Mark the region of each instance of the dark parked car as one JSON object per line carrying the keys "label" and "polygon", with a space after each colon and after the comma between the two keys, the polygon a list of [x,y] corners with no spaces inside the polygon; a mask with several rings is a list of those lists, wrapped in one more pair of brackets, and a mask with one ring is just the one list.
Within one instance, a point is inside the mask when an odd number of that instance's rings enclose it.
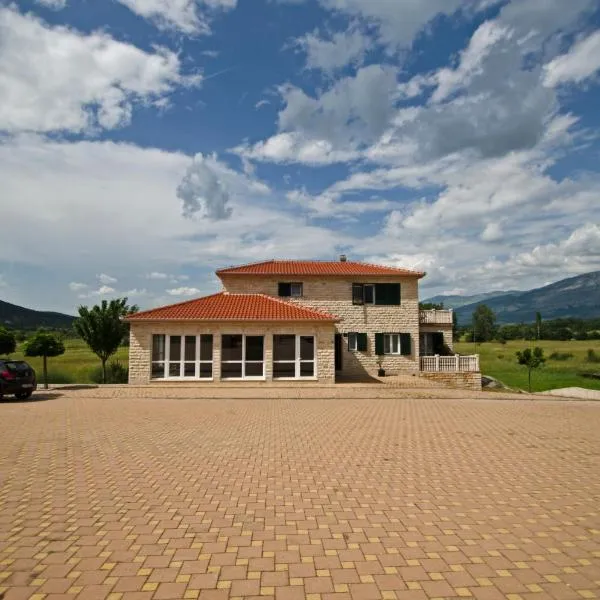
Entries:
{"label": "dark parked car", "polygon": [[26,399],[30,397],[37,387],[36,375],[34,369],[25,361],[5,359],[0,359],[0,399],[4,396],[9,395],[13,395],[18,399]]}

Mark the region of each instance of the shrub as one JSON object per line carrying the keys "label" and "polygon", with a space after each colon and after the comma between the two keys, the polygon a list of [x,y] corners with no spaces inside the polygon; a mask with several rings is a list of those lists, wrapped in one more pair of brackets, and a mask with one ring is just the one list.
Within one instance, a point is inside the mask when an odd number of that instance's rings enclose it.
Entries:
{"label": "shrub", "polygon": [[[128,368],[119,361],[112,361],[107,365],[106,372],[106,384],[123,384],[128,382]],[[103,374],[102,367],[100,366],[94,369],[90,374],[91,381],[95,383],[103,383]]]}
{"label": "shrub", "polygon": [[587,362],[594,363],[600,363],[600,356],[596,353],[594,349],[588,349],[586,358]]}
{"label": "shrub", "polygon": [[549,357],[550,360],[561,361],[565,361],[574,358],[574,354],[570,353],[553,352]]}

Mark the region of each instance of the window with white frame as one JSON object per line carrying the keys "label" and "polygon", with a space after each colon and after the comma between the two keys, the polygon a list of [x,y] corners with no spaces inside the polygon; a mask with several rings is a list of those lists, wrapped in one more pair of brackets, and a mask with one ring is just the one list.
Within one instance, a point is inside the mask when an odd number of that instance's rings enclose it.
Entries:
{"label": "window with white frame", "polygon": [[273,377],[277,379],[292,379],[314,377],[316,376],[316,366],[315,337],[290,334],[273,335]]}
{"label": "window with white frame", "polygon": [[264,378],[264,337],[239,334],[224,334],[222,338],[221,363],[221,379],[260,379]]}
{"label": "window with white frame", "polygon": [[401,352],[400,334],[384,334],[383,338],[384,342],[384,354],[400,354]]}
{"label": "window with white frame", "polygon": [[190,335],[177,335],[156,334],[152,335],[152,356],[151,379],[212,379],[213,355],[213,338],[212,334]]}
{"label": "window with white frame", "polygon": [[353,351],[357,351],[358,349],[358,334],[356,333],[350,332],[352,333],[348,333],[348,350]]}

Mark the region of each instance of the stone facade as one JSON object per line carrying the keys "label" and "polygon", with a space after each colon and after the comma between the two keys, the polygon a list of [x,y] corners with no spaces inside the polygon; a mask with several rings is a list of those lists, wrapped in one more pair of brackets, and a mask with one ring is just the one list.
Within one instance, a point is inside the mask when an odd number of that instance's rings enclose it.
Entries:
{"label": "stone facade", "polygon": [[477,391],[481,391],[482,387],[482,376],[480,372],[422,372],[421,375],[423,377],[441,384],[456,388],[473,390]]}
{"label": "stone facade", "polygon": [[[234,275],[220,274],[224,290],[233,293],[261,293],[271,296],[278,297],[278,282],[303,282],[303,298],[292,300],[306,307],[328,312],[342,319],[336,326],[336,332],[342,334],[352,332],[367,333],[368,343],[366,351],[348,351],[347,337],[343,338],[342,368],[341,375],[358,378],[376,374],[378,369],[375,347],[375,333],[409,333],[411,337],[411,356],[386,355],[383,360],[383,367],[387,374],[396,374],[400,372],[419,372],[419,324],[418,277],[408,277],[354,276],[350,277],[330,276],[300,276],[288,277],[278,276]],[[401,283],[401,302],[400,306],[354,305],[352,301],[352,283]]]}
{"label": "stone facade", "polygon": [[232,334],[263,335],[265,339],[265,383],[273,382],[272,366],[273,334],[313,335],[316,339],[316,377],[311,379],[296,379],[295,383],[310,382],[335,383],[334,360],[334,324],[329,322],[314,322],[308,323],[292,322],[288,323],[278,322],[231,322],[223,323],[209,322],[205,323],[165,322],[131,322],[130,331],[129,384],[145,384],[160,380],[151,380],[151,364],[152,334],[186,335],[213,334],[213,379],[194,380],[195,383],[204,383],[213,384],[221,382],[221,334]]}

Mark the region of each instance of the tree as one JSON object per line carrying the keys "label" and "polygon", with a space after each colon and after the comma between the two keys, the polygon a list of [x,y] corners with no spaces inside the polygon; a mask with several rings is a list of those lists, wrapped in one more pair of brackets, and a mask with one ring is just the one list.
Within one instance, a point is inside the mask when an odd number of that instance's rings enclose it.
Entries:
{"label": "tree", "polygon": [[496,330],[496,316],[493,310],[485,304],[482,304],[477,307],[473,313],[473,337],[475,342],[486,342],[490,341],[494,338]]}
{"label": "tree", "polygon": [[29,357],[43,357],[43,370],[44,388],[48,390],[47,361],[47,357],[54,357],[62,355],[65,351],[65,347],[62,341],[54,334],[40,330],[25,342],[25,355]]}
{"label": "tree", "polygon": [[8,355],[16,351],[16,338],[13,332],[10,331],[3,327],[0,327],[0,355]]}
{"label": "tree", "polygon": [[531,391],[531,376],[532,370],[539,368],[546,362],[546,358],[544,356],[543,349],[539,347],[535,347],[533,351],[529,348],[522,351],[517,351],[516,353],[518,364],[525,366],[528,370],[528,387],[530,393]]}
{"label": "tree", "polygon": [[128,298],[120,298],[109,301],[103,300],[100,305],[95,305],[91,309],[85,306],[80,306],[78,310],[79,316],[74,323],[74,328],[78,334],[101,360],[103,383],[106,383],[106,364],[109,358],[116,352],[123,341],[129,330],[128,324],[123,322],[123,318],[138,311],[138,307],[134,305],[130,307],[127,303]]}
{"label": "tree", "polygon": [[459,330],[457,314],[456,311],[453,311],[452,316],[452,336],[453,342],[458,342],[460,339],[460,334]]}
{"label": "tree", "polygon": [[538,341],[541,340],[542,320],[542,316],[540,312],[536,312],[536,338]]}

